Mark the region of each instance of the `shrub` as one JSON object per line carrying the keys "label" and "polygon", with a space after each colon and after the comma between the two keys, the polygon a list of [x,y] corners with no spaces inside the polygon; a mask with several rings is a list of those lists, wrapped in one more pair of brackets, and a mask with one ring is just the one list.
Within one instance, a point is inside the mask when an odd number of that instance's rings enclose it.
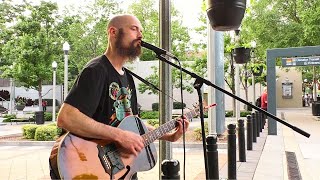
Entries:
{"label": "shrub", "polygon": [[152,110],[155,111],[159,111],[159,103],[152,103]]}
{"label": "shrub", "polygon": [[225,113],[225,117],[232,117],[233,115],[233,111],[226,111]]}
{"label": "shrub", "polygon": [[147,123],[153,126],[155,126],[157,123],[159,126],[159,120],[155,119],[151,119],[147,121]]}
{"label": "shrub", "polygon": [[57,127],[56,121],[55,123],[48,124],[47,126],[53,126],[57,128],[57,135],[60,136],[64,133],[62,129],[62,128]]}
{"label": "shrub", "polygon": [[[251,111],[241,111],[240,113],[240,117],[246,117],[247,115],[251,115]],[[233,111],[227,111],[224,113],[226,113],[225,117],[233,117]]]}
{"label": "shrub", "polygon": [[11,119],[15,119],[16,117],[16,115],[14,114],[9,114],[5,115],[2,117],[7,118],[3,120],[3,122],[11,122]]}
{"label": "shrub", "polygon": [[55,139],[57,136],[57,127],[53,126],[40,126],[36,129],[35,136],[35,140],[40,141],[50,141],[55,140]]}
{"label": "shrub", "polygon": [[44,112],[44,120],[47,121],[52,121],[52,113],[46,112]]}
{"label": "shrub", "polygon": [[23,137],[27,139],[34,139],[36,130],[38,127],[38,125],[32,124],[27,124],[29,125],[24,125],[22,128],[23,133]]}
{"label": "shrub", "polygon": [[186,107],[186,105],[187,104],[183,103],[183,107],[182,108],[182,103],[180,102],[173,102],[173,109],[181,109]]}
{"label": "shrub", "polygon": [[251,115],[251,111],[241,111],[240,113],[240,117],[246,117],[247,115]]}
{"label": "shrub", "polygon": [[[202,139],[202,132],[201,128],[196,128],[193,130],[193,134],[195,138],[195,139],[201,141]],[[209,131],[208,128],[208,124],[206,121],[204,125],[205,131],[205,136],[207,136]]]}
{"label": "shrub", "polygon": [[158,119],[159,117],[159,112],[157,111],[143,111],[140,113],[141,119]]}

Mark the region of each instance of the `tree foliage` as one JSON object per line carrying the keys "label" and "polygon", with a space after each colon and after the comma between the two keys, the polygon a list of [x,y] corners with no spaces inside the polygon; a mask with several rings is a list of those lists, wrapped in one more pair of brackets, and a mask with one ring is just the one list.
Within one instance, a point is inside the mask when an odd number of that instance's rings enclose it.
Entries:
{"label": "tree foliage", "polygon": [[[144,41],[148,42],[157,46],[159,46],[160,39],[159,24],[159,11],[155,5],[155,0],[141,0],[134,3],[129,6],[129,12],[135,15],[141,22],[144,28],[143,37]],[[172,51],[174,55],[183,61],[190,59],[186,52],[189,48],[190,37],[188,33],[188,28],[182,25],[181,16],[177,10],[172,6],[171,9],[171,39]],[[159,87],[159,72],[157,67],[153,67],[153,74],[146,78],[156,86]],[[172,68],[172,77],[173,87],[180,87],[180,74],[179,70]],[[156,58],[155,54],[148,50],[144,50],[140,60],[144,61],[155,60]],[[139,84],[138,90],[142,93],[148,91],[148,93],[158,93],[152,88],[147,85],[143,84]],[[189,84],[184,84],[183,88],[189,91],[193,91]],[[186,73],[182,75],[186,78]]]}
{"label": "tree foliage", "polygon": [[[45,2],[43,1],[38,5],[33,5],[26,2],[23,6],[26,10],[21,15],[17,15],[21,10],[11,12],[17,16],[14,20],[18,22],[6,31],[11,32],[10,37],[5,43],[2,49],[3,56],[6,62],[11,62],[13,66],[10,68],[4,67],[4,71],[3,76],[12,77],[20,82],[24,87],[39,90],[39,98],[41,99],[42,82],[50,79],[52,74],[47,68],[50,67],[56,56],[54,49],[55,43],[57,36],[55,29],[55,24],[57,16],[57,12],[58,8],[56,3]],[[16,9],[13,5],[11,9]]]}

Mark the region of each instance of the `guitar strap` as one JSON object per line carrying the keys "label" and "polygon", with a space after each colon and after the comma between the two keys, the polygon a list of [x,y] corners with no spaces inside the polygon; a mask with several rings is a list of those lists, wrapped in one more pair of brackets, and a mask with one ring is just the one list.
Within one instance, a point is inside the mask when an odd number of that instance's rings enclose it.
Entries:
{"label": "guitar strap", "polygon": [[[146,146],[145,150],[146,150],[148,160],[151,167],[156,164],[156,162],[151,150],[150,146],[148,146],[150,145]],[[136,117],[135,116],[136,123],[139,130],[140,134],[141,135],[145,134],[145,132],[142,124],[140,119]]]}

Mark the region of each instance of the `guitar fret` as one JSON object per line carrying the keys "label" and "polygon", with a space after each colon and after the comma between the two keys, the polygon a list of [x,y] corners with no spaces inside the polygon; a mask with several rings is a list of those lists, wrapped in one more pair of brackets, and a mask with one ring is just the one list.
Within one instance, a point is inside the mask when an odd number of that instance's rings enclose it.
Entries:
{"label": "guitar fret", "polygon": [[[161,138],[162,136],[176,127],[176,120],[172,120],[162,125],[158,128],[143,135],[142,136],[144,140],[144,145],[147,146],[153,142],[157,139]],[[184,114],[188,119],[190,119],[197,115],[197,110],[199,109],[193,109],[195,110],[190,110],[190,111]]]}

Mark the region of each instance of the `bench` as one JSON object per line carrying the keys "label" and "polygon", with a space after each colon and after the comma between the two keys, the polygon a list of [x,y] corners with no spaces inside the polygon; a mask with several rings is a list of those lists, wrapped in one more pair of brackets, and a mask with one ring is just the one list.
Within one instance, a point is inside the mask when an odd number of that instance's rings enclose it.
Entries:
{"label": "bench", "polygon": [[18,113],[17,112],[16,117],[17,118],[11,119],[11,124],[12,126],[12,122],[16,122],[16,124],[19,122],[27,122],[31,123],[31,120],[34,116],[34,114],[26,114],[22,113]]}
{"label": "bench", "polygon": [[19,121],[20,122],[27,122],[31,123],[31,118],[14,118],[16,119],[11,119],[11,124],[12,126],[12,122],[16,122],[17,125]]}

